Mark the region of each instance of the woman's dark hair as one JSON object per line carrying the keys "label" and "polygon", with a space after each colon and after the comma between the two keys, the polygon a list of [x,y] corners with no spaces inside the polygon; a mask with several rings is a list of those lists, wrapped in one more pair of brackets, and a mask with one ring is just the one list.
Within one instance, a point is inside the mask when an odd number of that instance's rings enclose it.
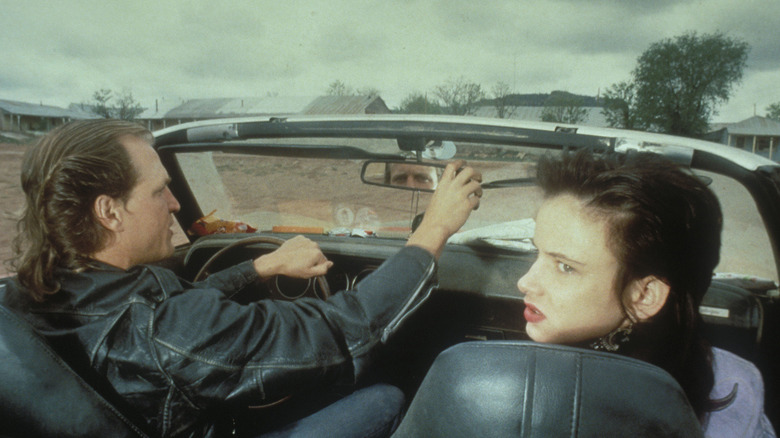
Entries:
{"label": "woman's dark hair", "polygon": [[[558,159],[547,156],[541,159],[538,166],[538,181],[546,198],[566,194],[574,196],[607,222],[609,229],[608,246],[620,264],[614,287],[619,295],[625,315],[636,323],[630,341],[621,347],[620,352],[655,364],[672,374],[682,386],[698,416],[702,418],[706,411],[713,380],[710,348],[700,333],[701,321],[698,308],[710,284],[713,272],[719,260],[722,224],[722,212],[717,198],[702,181],[689,171],[656,154],[645,153],[615,154],[599,157],[586,151],[565,155]],[[651,319],[639,323],[628,305],[627,289],[632,282],[650,275],[656,276],[671,287],[665,306]]]}
{"label": "woman's dark hair", "polygon": [[14,257],[11,262],[18,275],[18,280],[36,300],[42,300],[46,295],[58,292],[59,286],[53,271],[59,267],[76,270],[87,268],[91,264],[90,256],[102,248],[110,235],[97,221],[92,211],[96,198],[103,194],[119,199],[126,200],[137,181],[138,177],[127,151],[121,142],[123,137],[132,136],[153,142],[152,134],[141,125],[126,121],[101,119],[71,122],[56,128],[27,150],[21,167],[21,183],[25,196],[25,206],[17,227],[18,233],[14,241]]}

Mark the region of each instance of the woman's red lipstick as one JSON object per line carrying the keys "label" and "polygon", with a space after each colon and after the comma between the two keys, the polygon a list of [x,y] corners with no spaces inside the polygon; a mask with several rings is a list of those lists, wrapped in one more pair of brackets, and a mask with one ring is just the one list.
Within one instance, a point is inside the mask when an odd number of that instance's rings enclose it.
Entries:
{"label": "woman's red lipstick", "polygon": [[527,303],[524,312],[524,317],[528,323],[537,323],[545,319],[545,317],[534,305]]}

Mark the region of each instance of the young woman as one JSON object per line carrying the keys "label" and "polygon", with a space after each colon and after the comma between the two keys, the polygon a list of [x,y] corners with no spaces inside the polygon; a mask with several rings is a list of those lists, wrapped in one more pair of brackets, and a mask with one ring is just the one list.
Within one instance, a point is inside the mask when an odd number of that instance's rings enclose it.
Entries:
{"label": "young woman", "polygon": [[[538,250],[538,258],[528,272],[518,281],[518,289],[525,294],[527,333],[534,341],[564,344],[614,352],[650,362],[666,370],[680,383],[708,435],[720,427],[722,433],[740,429],[750,431],[744,436],[775,436],[763,412],[763,390],[756,367],[729,353],[710,347],[701,335],[698,307],[710,284],[713,271],[719,260],[722,214],[717,198],[698,178],[663,158],[652,154],[615,155],[601,158],[582,152],[556,159],[545,156],[538,165],[538,180],[546,198],[537,214],[534,242]],[[758,382],[760,400],[751,407],[735,401],[739,396],[753,398],[749,388],[739,388],[742,392],[712,398],[717,381],[724,372],[744,372]]]}

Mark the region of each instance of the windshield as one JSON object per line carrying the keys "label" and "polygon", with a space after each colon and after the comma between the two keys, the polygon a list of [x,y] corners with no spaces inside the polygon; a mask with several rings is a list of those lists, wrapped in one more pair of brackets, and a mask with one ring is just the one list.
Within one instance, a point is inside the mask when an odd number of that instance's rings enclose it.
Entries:
{"label": "windshield", "polygon": [[[365,158],[344,158],[337,154],[335,158],[307,156],[287,150],[278,154],[227,153],[218,151],[177,153],[176,157],[201,210],[218,218],[243,222],[260,231],[283,231],[321,234],[372,236],[381,238],[404,239],[409,236],[416,216],[424,212],[433,194],[426,192],[388,188],[364,183],[360,177]],[[717,272],[777,280],[769,238],[755,204],[745,188],[732,179],[721,175],[699,172],[713,180],[710,187],[719,197],[724,213],[723,247]],[[533,219],[541,203],[541,192],[536,186],[528,183],[486,190],[479,209],[473,213],[460,232],[449,243],[493,247],[521,251],[532,251]],[[561,153],[528,148],[480,144],[458,143],[455,159],[462,158],[481,172],[485,183],[532,178],[535,173],[535,164],[542,153]],[[412,153],[406,153],[407,160],[414,161]],[[404,154],[395,151],[396,158],[404,158]]]}
{"label": "windshield", "polygon": [[[275,227],[309,227],[320,228],[326,233],[346,228],[372,231],[380,237],[407,238],[415,216],[424,212],[432,193],[375,186],[362,183],[360,176],[365,159],[325,158],[254,155],[247,153],[189,152],[177,154],[177,159],[204,215],[216,210],[215,215],[225,219],[240,220],[260,230],[271,230]],[[533,216],[539,198],[536,187],[523,186],[492,190],[480,209],[472,214],[463,230],[471,229]],[[465,158],[473,166],[482,172],[484,181],[532,177],[533,159],[525,153],[510,157],[477,157],[474,152],[465,147],[455,158]]]}

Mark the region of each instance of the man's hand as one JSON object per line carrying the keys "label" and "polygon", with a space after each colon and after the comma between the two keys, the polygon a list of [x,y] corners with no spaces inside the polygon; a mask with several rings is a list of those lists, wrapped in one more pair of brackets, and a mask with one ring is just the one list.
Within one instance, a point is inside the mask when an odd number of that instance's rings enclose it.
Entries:
{"label": "man's hand", "polygon": [[303,236],[296,236],[283,244],[276,250],[254,260],[254,266],[260,277],[265,279],[275,275],[282,275],[297,278],[309,278],[326,274],[333,263],[327,259],[315,242]]}
{"label": "man's hand", "polygon": [[445,169],[437,188],[424,215],[423,221],[409,239],[406,245],[413,245],[421,247],[429,251],[438,259],[448,238],[460,229],[472,211],[478,208],[482,194],[481,183],[482,175],[471,167],[465,167],[465,161],[459,160],[449,164]]}

